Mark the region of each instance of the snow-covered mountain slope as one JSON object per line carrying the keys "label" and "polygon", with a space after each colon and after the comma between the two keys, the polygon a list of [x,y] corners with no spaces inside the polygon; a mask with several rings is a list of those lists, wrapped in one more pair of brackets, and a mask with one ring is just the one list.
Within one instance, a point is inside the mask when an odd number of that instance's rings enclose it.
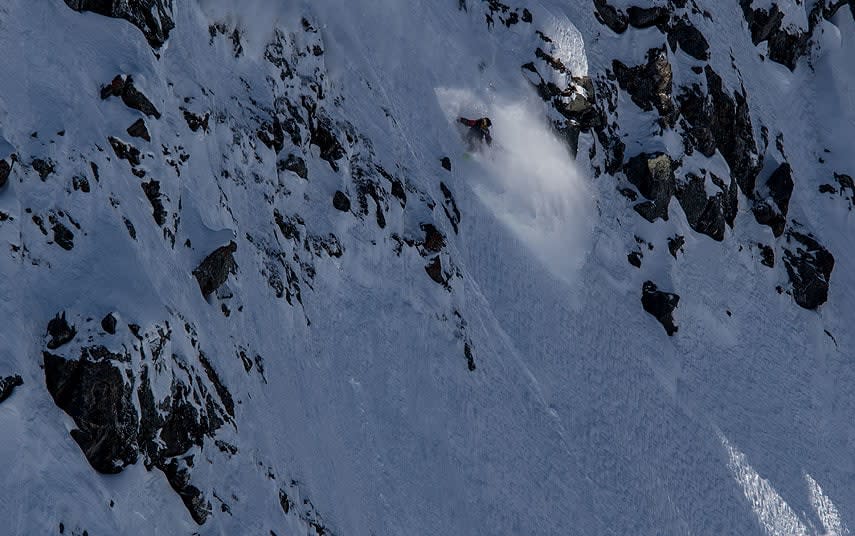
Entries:
{"label": "snow-covered mountain slope", "polygon": [[[632,0],[251,1],[183,0],[7,0],[0,4],[0,48],[7,65],[0,83],[0,303],[4,320],[0,335],[0,514],[8,534],[811,534],[848,534],[855,523],[855,373],[853,353],[855,117],[855,4],[839,0],[652,1],[638,7]],[[456,118],[491,116],[495,141],[489,150],[467,154]]]}

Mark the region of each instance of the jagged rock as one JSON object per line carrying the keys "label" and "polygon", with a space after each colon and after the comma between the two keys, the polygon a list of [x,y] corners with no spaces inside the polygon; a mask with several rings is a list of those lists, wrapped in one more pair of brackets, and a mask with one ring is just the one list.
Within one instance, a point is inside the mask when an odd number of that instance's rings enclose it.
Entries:
{"label": "jagged rock", "polygon": [[635,251],[628,253],[627,258],[628,262],[633,266],[640,269],[641,265],[643,256],[640,252]]}
{"label": "jagged rock", "polygon": [[232,254],[237,250],[237,245],[233,240],[227,245],[218,248],[206,257],[202,262],[193,272],[198,282],[202,294],[206,297],[218,289],[227,280],[229,273],[235,273],[237,266]]}
{"label": "jagged rock", "polygon": [[41,180],[43,181],[51,174],[55,171],[55,166],[53,162],[49,160],[41,159],[34,159],[31,164],[33,169],[37,172]]}
{"label": "jagged rock", "polygon": [[268,124],[264,124],[262,129],[257,132],[257,136],[264,145],[278,154],[284,148],[285,136],[285,131],[279,118],[275,117],[272,123]]}
{"label": "jagged rock", "polygon": [[193,519],[198,525],[203,525],[211,513],[211,506],[201,491],[196,487],[190,484],[189,473],[185,466],[186,460],[172,460],[162,468],[170,485],[177,494],[181,497],[182,501]]}
{"label": "jagged rock", "polygon": [[775,266],[775,256],[774,251],[772,247],[761,243],[758,243],[757,245],[761,252],[761,264],[771,268]]}
{"label": "jagged rock", "polygon": [[115,153],[118,158],[128,161],[133,166],[138,166],[141,162],[141,154],[138,148],[123,142],[117,138],[110,136],[108,140]]}
{"label": "jagged rock", "polygon": [[8,180],[9,176],[11,172],[11,165],[3,159],[0,159],[0,188],[4,187]]}
{"label": "jagged rock", "polygon": [[679,302],[680,298],[677,294],[660,291],[657,286],[651,281],[647,281],[643,284],[641,301],[644,310],[656,318],[662,325],[670,337],[679,330],[674,323],[672,314]]}
{"label": "jagged rock", "polygon": [[612,64],[614,73],[621,88],[629,93],[632,101],[643,110],[650,111],[656,109],[659,113],[663,125],[673,126],[676,119],[676,111],[672,98],[672,83],[673,75],[666,48],[664,47],[647,50],[647,64],[632,67],[628,67],[616,59]]}
{"label": "jagged rock", "polygon": [[102,88],[100,93],[101,99],[106,99],[112,96],[117,96],[121,98],[124,104],[130,108],[137,110],[148,116],[158,119],[162,116],[150,100],[140,91],[136,87],[131,76],[124,77],[118,74],[110,83]]}
{"label": "jagged rock", "polygon": [[753,209],[756,220],[763,225],[767,225],[772,229],[774,236],[778,237],[784,232],[790,199],[793,191],[794,185],[791,166],[787,163],[782,163],[770,176],[765,183],[765,188],[758,191],[757,199],[754,204]]}
{"label": "jagged rock", "polygon": [[88,180],[86,177],[78,176],[74,176],[72,179],[72,186],[75,191],[81,191],[85,193],[90,193],[90,185]]}
{"label": "jagged rock", "polygon": [[101,321],[101,326],[103,330],[107,333],[112,335],[116,333],[117,321],[115,317],[112,313],[108,313]]}
{"label": "jagged rock", "polygon": [[68,323],[65,316],[65,312],[62,312],[49,322],[47,327],[47,331],[51,338],[47,345],[48,349],[54,350],[71,341],[76,335],[76,328]]}
{"label": "jagged rock", "polygon": [[685,237],[681,235],[677,235],[668,238],[668,249],[670,254],[676,259],[678,251],[682,251],[685,241]]}
{"label": "jagged rock", "polygon": [[474,354],[470,345],[469,342],[464,342],[464,356],[467,362],[467,367],[470,372],[475,371],[476,369]]}
{"label": "jagged rock", "polygon": [[439,255],[437,255],[425,266],[425,270],[431,279],[437,283],[444,286],[448,286],[448,277],[444,273],[441,260]]}
{"label": "jagged rock", "polygon": [[129,128],[128,126],[127,132],[130,136],[144,139],[146,141],[150,142],[151,140],[150,134],[148,130],[144,120],[142,118],[138,118]]}
{"label": "jagged rock", "polygon": [[[728,163],[733,177],[746,197],[753,200],[756,179],[762,167],[762,163],[756,145],[745,91],[734,93],[732,98],[724,91],[721,77],[708,65],[705,68],[709,101],[701,106],[702,112],[696,117],[689,119],[695,129],[701,130],[707,129],[710,137],[715,140],[715,145]],[[708,154],[702,151],[705,156],[712,156],[713,152]]]}
{"label": "jagged rock", "polygon": [[668,206],[674,191],[675,180],[674,175],[674,163],[669,156],[663,153],[656,153],[652,154],[640,153],[630,159],[624,167],[624,171],[629,181],[636,186],[641,194],[650,201],[635,206],[636,210],[644,217],[652,222],[657,218],[668,219]]}
{"label": "jagged rock", "polygon": [[434,225],[428,223],[424,223],[420,226],[425,235],[423,242],[425,250],[429,252],[436,253],[440,251],[445,245],[445,238],[442,233],[438,231]]}
{"label": "jagged rock", "polygon": [[100,472],[111,474],[120,472],[122,468],[137,461],[137,414],[131,398],[131,387],[126,384],[121,371],[108,360],[94,362],[86,359],[68,360],[60,356],[43,352],[44,366],[47,388],[57,406],[73,418],[77,428],[71,431],[72,438],[77,442],[92,467]]}
{"label": "jagged rock", "polygon": [[628,24],[627,18],[624,13],[607,3],[607,0],[594,0],[595,16],[600,22],[608,27],[617,34],[620,34],[627,30]]}
{"label": "jagged rock", "polygon": [[679,19],[667,29],[668,42],[673,52],[678,47],[694,58],[701,61],[706,61],[709,57],[709,43],[701,32],[687,20],[683,19]]}
{"label": "jagged rock", "polygon": [[303,179],[308,179],[308,169],[305,161],[303,158],[292,153],[288,155],[287,159],[281,160],[276,164],[279,171],[290,171],[294,173],[299,177]]}
{"label": "jagged rock", "polygon": [[687,218],[689,224],[693,230],[711,237],[717,241],[722,241],[724,237],[726,218],[725,219],[727,197],[722,191],[713,196],[708,197],[706,191],[705,178],[690,173],[677,184],[676,196]]}
{"label": "jagged rock", "polygon": [[57,221],[52,224],[53,238],[54,242],[62,248],[68,251],[72,250],[74,245],[73,243],[74,235],[70,229],[60,222]]}
{"label": "jagged rock", "polygon": [[349,212],[351,207],[350,201],[346,194],[340,191],[336,191],[333,198],[333,206],[338,210],[344,212]]}
{"label": "jagged rock", "polygon": [[627,7],[628,24],[636,28],[642,29],[655,26],[662,29],[667,25],[670,15],[668,8],[660,6],[656,6],[648,8],[644,8],[633,6],[628,8]]}
{"label": "jagged rock", "polygon": [[459,225],[461,218],[461,214],[450,189],[442,182],[440,182],[440,188],[443,194],[444,198],[443,208],[446,216],[452,225],[455,234],[459,233]]}
{"label": "jagged rock", "polygon": [[310,144],[317,146],[320,150],[320,157],[324,160],[326,160],[334,171],[338,171],[338,165],[336,162],[344,157],[346,153],[344,149],[332,131],[332,122],[325,118],[316,118],[316,120],[311,122],[310,129]]}
{"label": "jagged rock", "polygon": [[777,5],[772,3],[769,10],[763,9],[752,9],[752,0],[739,0],[747,23],[751,31],[752,40],[755,45],[768,40],[769,57],[771,60],[785,65],[791,70],[795,69],[797,59],[805,53],[810,34],[799,30],[793,30],[794,33],[789,33],[787,28],[783,26],[784,13],[780,11]]}
{"label": "jagged rock", "polygon": [[152,47],[159,48],[164,44],[175,25],[172,16],[172,0],[64,0],[71,9],[78,11],[91,11],[105,16],[124,19],[140,29]]}
{"label": "jagged rock", "polygon": [[451,161],[449,157],[446,156],[441,159],[441,166],[447,171],[451,171],[452,169],[452,165]]}
{"label": "jagged rock", "polygon": [[304,226],[304,220],[298,215],[289,217],[285,217],[276,209],[274,209],[274,219],[282,234],[285,239],[300,241],[301,235],[299,228],[300,226]]}
{"label": "jagged rock", "polygon": [[200,129],[208,133],[210,113],[206,113],[202,116],[193,113],[186,109],[182,108],[183,116],[189,128],[194,132],[196,132]]}
{"label": "jagged rock", "polygon": [[167,217],[167,212],[164,207],[161,199],[160,184],[158,181],[152,179],[148,182],[141,183],[141,187],[143,190],[152,207],[153,212],[152,213],[154,219],[158,226],[162,226],[165,224]]}
{"label": "jagged rock", "polygon": [[13,375],[0,378],[0,402],[4,401],[10,397],[16,387],[23,385],[23,381],[20,375]]}
{"label": "jagged rock", "polygon": [[830,279],[834,266],[835,261],[833,255],[810,234],[804,234],[793,229],[788,229],[786,233],[786,244],[784,248],[783,261],[793,288],[793,296],[798,305],[804,308],[814,310],[827,301]]}

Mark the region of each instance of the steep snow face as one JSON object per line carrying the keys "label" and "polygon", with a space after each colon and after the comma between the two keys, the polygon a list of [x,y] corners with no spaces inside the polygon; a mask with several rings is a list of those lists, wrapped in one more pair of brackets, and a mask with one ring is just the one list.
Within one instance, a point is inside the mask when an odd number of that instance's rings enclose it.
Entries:
{"label": "steep snow face", "polygon": [[[327,2],[134,0],[115,2],[6,0],[0,8],[0,48],[13,74],[0,80],[0,239],[2,243],[0,299],[0,456],[7,461],[0,512],[11,534],[847,534],[855,522],[852,451],[854,254],[852,248],[855,158],[849,149],[855,128],[855,4],[832,0],[814,2],[662,0],[638,8],[631,0],[556,1]],[[492,117],[494,146],[467,153],[457,117]]]}

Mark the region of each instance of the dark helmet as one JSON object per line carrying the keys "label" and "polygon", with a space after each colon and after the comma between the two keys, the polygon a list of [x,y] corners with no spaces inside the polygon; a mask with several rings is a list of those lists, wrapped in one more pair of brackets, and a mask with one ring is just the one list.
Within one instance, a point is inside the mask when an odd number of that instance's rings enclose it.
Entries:
{"label": "dark helmet", "polygon": [[483,128],[487,128],[491,127],[492,124],[490,119],[486,117],[479,119],[479,125]]}

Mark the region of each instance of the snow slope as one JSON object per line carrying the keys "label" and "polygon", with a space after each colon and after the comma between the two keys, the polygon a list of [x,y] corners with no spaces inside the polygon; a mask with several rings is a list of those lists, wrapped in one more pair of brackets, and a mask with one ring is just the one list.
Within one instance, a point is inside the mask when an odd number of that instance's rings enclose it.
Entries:
{"label": "snow slope", "polygon": [[[49,1],[6,0],[0,8],[0,48],[8,64],[0,86],[0,157],[18,156],[0,196],[2,258],[0,376],[20,374],[25,382],[0,404],[0,511],[8,534],[116,534],[848,534],[855,521],[853,310],[855,291],[852,204],[842,195],[817,192],[838,173],[855,174],[850,141],[855,130],[855,21],[847,8],[817,26],[815,43],[794,71],[761,55],[736,2],[702,2],[689,16],[710,43],[709,61],[731,94],[745,88],[757,143],[769,129],[768,162],[791,164],[795,181],[787,221],[797,220],[835,256],[828,301],[813,311],[795,304],[782,258],[786,239],[757,222],[742,191],[734,225],[720,242],[693,230],[676,199],[668,207],[668,220],[646,221],[616,189],[629,185],[623,172],[605,173],[603,142],[583,129],[576,154],[551,127],[558,118],[521,69],[543,46],[568,72],[538,70],[563,88],[576,76],[604,77],[616,60],[635,66],[666,39],[655,27],[616,34],[598,21],[592,3],[539,0],[509,7],[533,19],[505,26],[487,2],[375,2],[184,1],[173,6],[175,29],[156,52],[133,24]],[[46,389],[45,351],[76,361],[89,343],[131,356],[120,367],[135,411],[143,415],[142,371],[149,375],[156,400],[174,400],[176,383],[197,393],[197,412],[223,421],[183,451],[139,457],[116,474],[97,473],[69,432],[79,426]],[[725,158],[682,154],[679,135],[616,89],[614,116],[628,155],[659,150],[727,177]],[[192,272],[212,251],[232,240],[237,268],[214,294],[204,298]],[[465,159],[454,119],[459,115],[493,117],[496,149]],[[647,279],[680,296],[673,338],[641,306],[641,287]],[[158,120],[98,92],[118,74],[129,75],[162,115]],[[164,466],[190,455],[189,480],[203,499],[204,523],[194,520]],[[46,326],[62,310],[78,332],[73,341],[48,351]],[[668,49],[675,80],[688,78],[698,60]],[[141,183],[157,179],[165,217],[159,224]],[[276,149],[273,118],[302,117]],[[109,136],[141,149],[138,165],[119,158]],[[282,165],[290,153],[305,159],[307,180]],[[344,151],[337,159],[316,129],[325,124]],[[144,117],[152,142],[132,137],[125,129]],[[55,221],[74,233],[72,250],[58,246]],[[762,265],[758,242],[775,246],[775,268]],[[116,336],[106,335],[99,321],[110,312],[119,320]],[[193,130],[184,111],[209,119],[208,127]],[[336,190],[350,198],[349,211],[332,207]],[[667,239],[684,235],[683,250],[670,254]],[[640,270],[627,263],[628,252],[644,253]],[[226,387],[235,406],[231,413],[214,377]],[[36,158],[55,167],[43,179]],[[86,177],[90,192],[74,187],[75,178]],[[443,234],[437,247],[425,223]],[[427,268],[440,261],[439,283]],[[170,445],[163,428],[154,443]]]}

